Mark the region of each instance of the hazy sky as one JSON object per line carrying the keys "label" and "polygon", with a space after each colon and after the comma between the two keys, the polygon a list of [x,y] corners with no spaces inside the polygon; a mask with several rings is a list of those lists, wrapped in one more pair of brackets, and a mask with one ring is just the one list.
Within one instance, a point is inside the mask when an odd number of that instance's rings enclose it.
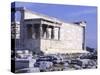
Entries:
{"label": "hazy sky", "polygon": [[84,19],[87,23],[86,28],[86,42],[87,46],[94,48],[97,48],[97,7],[91,6],[81,6],[71,5],[51,4],[35,3],[20,2],[16,2],[16,7],[24,7],[30,10],[40,13],[45,14],[49,16],[55,17],[64,21],[69,22],[84,21]]}

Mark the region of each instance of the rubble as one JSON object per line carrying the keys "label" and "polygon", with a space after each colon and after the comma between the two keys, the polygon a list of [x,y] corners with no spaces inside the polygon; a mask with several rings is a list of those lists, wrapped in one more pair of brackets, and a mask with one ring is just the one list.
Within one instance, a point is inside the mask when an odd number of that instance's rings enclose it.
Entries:
{"label": "rubble", "polygon": [[86,55],[83,54],[79,55],[79,57],[73,58],[73,55],[71,59],[71,57],[68,56],[70,55],[53,55],[49,56],[51,55],[38,56],[31,59],[35,61],[33,62],[35,63],[31,62],[31,67],[28,68],[32,68],[27,71],[33,72],[37,71],[36,72],[40,71],[41,72],[53,71],[57,71],[72,70],[87,69],[97,68],[97,60],[98,59],[94,58],[89,59],[88,55],[91,57],[93,56],[90,56],[91,54],[84,54]]}

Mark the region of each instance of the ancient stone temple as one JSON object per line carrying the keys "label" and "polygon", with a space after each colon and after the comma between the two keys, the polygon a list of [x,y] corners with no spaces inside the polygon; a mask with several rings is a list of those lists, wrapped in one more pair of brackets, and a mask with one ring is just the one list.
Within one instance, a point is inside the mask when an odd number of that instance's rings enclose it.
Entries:
{"label": "ancient stone temple", "polygon": [[[12,19],[11,25],[12,29],[12,42],[15,41],[15,45],[13,49],[15,48],[15,50],[29,50],[33,52],[38,53],[42,52],[46,54],[50,54],[65,53],[82,53],[86,52],[86,51],[85,47],[86,49],[85,36],[85,30],[86,22],[78,22],[70,23],[64,22],[56,18],[47,16],[45,15],[34,12],[33,12],[22,7],[18,8],[12,8],[11,11],[12,12],[11,15],[13,16]],[[14,18],[16,18],[15,15],[17,11],[20,12],[20,18],[21,18],[19,22],[16,22]]]}

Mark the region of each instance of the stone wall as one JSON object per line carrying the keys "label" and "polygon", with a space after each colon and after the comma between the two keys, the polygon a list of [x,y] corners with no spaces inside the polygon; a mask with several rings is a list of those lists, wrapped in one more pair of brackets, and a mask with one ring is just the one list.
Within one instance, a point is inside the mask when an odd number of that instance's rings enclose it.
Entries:
{"label": "stone wall", "polygon": [[83,36],[83,28],[81,26],[73,24],[69,24],[65,23],[62,25],[61,32],[61,39],[68,50],[69,49],[73,49],[82,50]]}
{"label": "stone wall", "polygon": [[[41,39],[41,50],[46,53],[79,53],[77,52],[81,53],[83,51],[82,47],[83,39],[83,28],[80,26],[72,24],[64,23],[61,28],[60,31],[60,40],[50,39]],[[55,35],[56,37],[58,36],[56,35]]]}

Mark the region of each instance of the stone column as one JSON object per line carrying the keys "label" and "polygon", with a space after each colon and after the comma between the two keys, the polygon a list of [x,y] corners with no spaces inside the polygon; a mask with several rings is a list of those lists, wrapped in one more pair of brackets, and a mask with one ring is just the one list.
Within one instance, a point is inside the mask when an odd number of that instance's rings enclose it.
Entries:
{"label": "stone column", "polygon": [[25,31],[24,18],[24,9],[20,9],[21,14],[20,25],[20,37],[22,49],[24,48],[24,43],[25,43],[24,41],[25,37],[24,39],[25,35],[24,37],[25,33],[24,31]]}
{"label": "stone column", "polygon": [[46,32],[46,38],[49,38],[49,33],[48,29],[49,25],[47,25]]}
{"label": "stone column", "polygon": [[59,27],[54,27],[54,39],[57,40],[59,39]]}
{"label": "stone column", "polygon": [[51,39],[51,28],[48,28],[49,37],[47,38]]}
{"label": "stone column", "polygon": [[58,40],[60,40],[60,28],[59,26],[58,35]]}
{"label": "stone column", "polygon": [[42,24],[40,22],[40,40],[42,37],[43,33]]}
{"label": "stone column", "polygon": [[86,33],[85,35],[86,25],[86,21],[82,21],[80,24],[81,27],[82,25],[83,31],[83,38],[82,49],[85,50],[86,50],[86,38],[85,40],[86,36],[85,38]]}
{"label": "stone column", "polygon": [[85,37],[86,39],[85,34],[85,25],[83,28],[83,50],[86,50],[86,40]]}
{"label": "stone column", "polygon": [[54,35],[55,37],[54,32],[54,26],[51,30],[51,39],[54,39]]}

